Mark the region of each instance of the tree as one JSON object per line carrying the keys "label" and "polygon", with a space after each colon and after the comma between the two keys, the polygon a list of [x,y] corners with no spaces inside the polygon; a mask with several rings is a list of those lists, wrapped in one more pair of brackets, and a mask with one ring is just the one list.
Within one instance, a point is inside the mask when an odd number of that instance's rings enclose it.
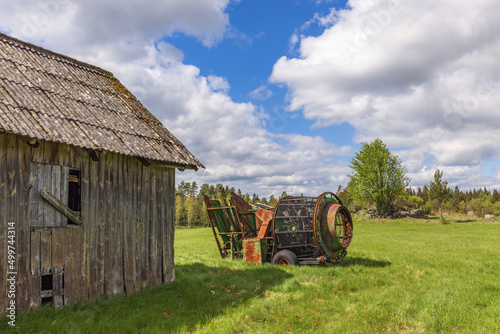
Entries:
{"label": "tree", "polygon": [[199,221],[200,210],[194,197],[190,196],[184,201],[185,213],[186,217],[188,226],[189,227],[193,226],[196,222],[200,222]]}
{"label": "tree", "polygon": [[279,200],[275,198],[274,195],[270,195],[270,198],[268,204],[269,205],[273,207],[275,207],[277,205],[278,201]]}
{"label": "tree", "polygon": [[491,201],[493,204],[500,200],[500,196],[499,192],[495,189],[494,189],[492,194]]}
{"label": "tree", "polygon": [[442,180],[443,173],[438,168],[434,174],[434,181],[431,181],[429,185],[429,196],[431,200],[436,200],[439,206],[440,210],[440,216],[443,217],[442,212],[442,204],[448,197],[450,193],[447,187],[448,182],[446,180]]}
{"label": "tree", "polygon": [[355,154],[351,161],[352,174],[348,175],[353,185],[352,190],[354,198],[358,201],[368,201],[375,204],[378,213],[389,213],[393,207],[393,203],[397,196],[404,194],[410,180],[406,175],[407,169],[402,166],[402,161],[395,155],[391,154],[384,143],[379,139],[375,139],[371,144],[363,143],[360,151]]}
{"label": "tree", "polygon": [[422,197],[426,203],[429,199],[428,194],[429,189],[428,185],[424,185],[422,192]]}
{"label": "tree", "polygon": [[183,222],[185,218],[185,213],[183,200],[181,195],[177,195],[175,202],[175,218],[177,225],[181,225]]}

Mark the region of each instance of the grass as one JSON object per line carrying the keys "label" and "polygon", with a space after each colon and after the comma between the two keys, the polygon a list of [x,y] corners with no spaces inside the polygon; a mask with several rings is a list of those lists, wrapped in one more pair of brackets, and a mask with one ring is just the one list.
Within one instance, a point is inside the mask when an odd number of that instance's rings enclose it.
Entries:
{"label": "grass", "polygon": [[[15,328],[22,333],[137,333],[339,333],[500,333],[500,224],[456,217],[447,217],[449,225],[442,225],[437,217],[428,219],[411,219],[354,221],[354,238],[344,262],[337,266],[316,266],[274,267],[268,264],[257,266],[240,261],[220,260],[210,229],[180,229],[176,231],[176,281],[170,284],[153,287],[131,296],[119,295],[101,298],[95,301],[75,303],[59,311],[46,307],[18,315]],[[0,323],[0,333],[9,330],[5,317]]]}

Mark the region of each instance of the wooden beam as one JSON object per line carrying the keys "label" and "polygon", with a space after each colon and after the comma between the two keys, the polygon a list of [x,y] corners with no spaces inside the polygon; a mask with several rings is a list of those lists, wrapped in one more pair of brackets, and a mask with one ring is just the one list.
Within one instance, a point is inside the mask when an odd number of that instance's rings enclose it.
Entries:
{"label": "wooden beam", "polygon": [[80,213],[76,212],[72,210],[66,205],[49,192],[46,188],[43,188],[40,192],[40,194],[48,203],[52,205],[59,211],[69,219],[78,225],[81,225],[81,220]]}
{"label": "wooden beam", "polygon": [[89,148],[88,150],[87,148],[87,152],[92,161],[96,161],[95,162],[99,161],[99,158],[95,150]]}

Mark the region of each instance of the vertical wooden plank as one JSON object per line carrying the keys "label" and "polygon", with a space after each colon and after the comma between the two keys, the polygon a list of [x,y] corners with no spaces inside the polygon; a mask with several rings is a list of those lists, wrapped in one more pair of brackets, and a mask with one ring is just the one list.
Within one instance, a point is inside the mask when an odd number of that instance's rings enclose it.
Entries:
{"label": "vertical wooden plank", "polygon": [[28,184],[29,192],[29,199],[30,205],[29,209],[30,215],[30,225],[34,227],[41,226],[38,220],[38,203],[39,198],[38,183],[39,183],[38,178],[39,171],[38,170],[42,164],[36,163],[31,163],[30,167],[29,186]]}
{"label": "vertical wooden plank", "polygon": [[40,191],[44,188],[48,187],[47,180],[50,180],[49,175],[51,175],[51,165],[47,164],[41,164],[39,170],[38,168],[38,173],[37,177],[39,182],[38,184],[37,195],[38,201],[37,199],[38,207],[38,218],[39,226],[45,226],[50,219],[50,215],[51,211],[49,205],[46,201],[42,199],[40,195]]}
{"label": "vertical wooden plank", "polygon": [[81,149],[73,146],[68,146],[67,150],[68,152],[69,161],[67,163],[70,167],[78,169],[81,169],[82,165],[82,162],[80,152]]}
{"label": "vertical wooden plank", "polygon": [[42,228],[40,232],[41,239],[40,240],[40,272],[42,276],[52,273],[52,250],[51,235],[52,229]]}
{"label": "vertical wooden plank", "polygon": [[[61,144],[57,145],[57,150],[58,154],[56,155],[54,163],[63,166],[72,167],[76,167],[72,165],[71,166],[70,160],[71,150],[72,148],[76,149],[78,149],[74,147],[66,144]],[[55,146],[52,150],[54,151],[56,150]],[[52,145],[56,145],[55,143]]]}
{"label": "vertical wooden plank", "polygon": [[55,307],[59,308],[63,306],[64,304],[63,278],[64,272],[64,247],[65,237],[66,237],[64,228],[55,228],[51,230],[52,234],[51,236],[52,242],[52,261],[53,283],[53,302]]}
{"label": "vertical wooden plank", "polygon": [[[60,199],[63,203],[67,204],[68,202],[69,184],[69,167],[65,166],[61,166],[60,185]],[[68,221],[67,217],[62,214],[59,213],[60,219],[59,224],[55,225],[58,226],[67,227],[68,223]]]}
{"label": "vertical wooden plank", "polygon": [[66,144],[62,144],[53,142],[45,142],[45,146],[44,161],[47,164],[56,165],[54,164],[59,164],[60,158],[60,157],[59,153],[61,145],[62,146]]}
{"label": "vertical wooden plank", "polygon": [[140,231],[139,231],[142,242],[140,253],[142,257],[141,280],[141,285],[142,289],[148,286],[148,275],[150,263],[149,262],[149,231],[150,215],[149,211],[150,199],[150,193],[151,189],[150,187],[151,167],[143,167],[142,181],[143,187],[142,193],[143,197],[141,211],[142,222]]}
{"label": "vertical wooden plank", "polygon": [[164,193],[164,185],[163,181],[165,168],[158,166],[157,175],[157,200],[156,204],[157,208],[157,257],[157,271],[158,283],[163,283],[163,256],[164,240],[164,236],[166,232],[164,224],[165,224],[164,214],[164,205],[163,201]]}
{"label": "vertical wooden plank", "polygon": [[53,276],[53,303],[56,308],[62,308],[64,305],[64,291],[63,287],[64,273],[63,271],[59,269],[55,269],[55,272]]}
{"label": "vertical wooden plank", "polygon": [[99,231],[100,227],[97,218],[100,213],[98,204],[99,192],[98,184],[99,172],[99,162],[89,160],[89,176],[88,174],[89,182],[89,205],[87,223],[90,237],[89,238],[89,298],[95,298],[99,296],[97,290],[98,281],[97,277],[98,265],[98,251]]}
{"label": "vertical wooden plank", "polygon": [[16,293],[18,309],[22,311],[29,309],[29,297],[31,289],[30,286],[31,279],[30,270],[30,256],[29,252],[30,246],[30,235],[29,202],[29,193],[25,190],[28,189],[30,151],[29,147],[21,137],[16,137],[18,141],[18,162],[17,167],[19,175],[17,188],[21,190],[18,193],[18,200],[17,213],[19,228],[16,242],[17,246],[17,266],[18,280],[17,278],[18,288]]}
{"label": "vertical wooden plank", "polygon": [[88,219],[89,215],[89,165],[90,159],[86,151],[81,150],[81,159],[82,163],[81,168],[81,211],[82,223],[81,227],[83,235],[82,242],[82,247],[81,270],[80,270],[82,282],[81,289],[82,299],[87,300],[89,299],[89,285],[90,263],[91,225]]}
{"label": "vertical wooden plank", "polygon": [[51,256],[52,268],[55,273],[56,270],[62,272],[64,269],[64,245],[66,241],[65,238],[67,237],[65,233],[65,229],[61,228],[55,228],[50,230],[51,232]]}
{"label": "vertical wooden plank", "polygon": [[[70,294],[69,302],[80,300],[82,299],[82,277],[81,272],[82,250],[82,226],[69,226],[65,229],[68,231],[68,237],[67,241],[71,243],[70,252],[71,256],[65,264],[65,271],[69,266],[71,273],[70,281],[71,285],[69,290]],[[69,164],[78,169],[81,165],[78,155],[78,148],[70,146],[69,151],[70,149],[69,160]],[[66,291],[66,284],[65,289]]]}
{"label": "vertical wooden plank", "polygon": [[136,226],[139,224],[139,204],[138,193],[140,190],[139,180],[140,178],[140,168],[142,164],[135,159],[128,159],[132,170],[131,188],[130,186],[132,199],[131,200],[132,206],[131,204],[132,211],[128,234],[129,246],[131,250],[131,254],[130,259],[132,271],[131,275],[132,275],[133,292],[141,289],[137,284],[137,263],[136,259],[138,258],[137,247],[137,236],[135,233]]}
{"label": "vertical wooden plank", "polygon": [[81,272],[80,272],[82,256],[82,234],[82,230],[80,226],[76,226],[74,227],[68,227],[67,229],[70,233],[70,237],[69,239],[72,244],[72,256],[70,264],[72,273],[72,285],[71,289],[72,295],[72,301],[82,300],[81,291]]}
{"label": "vertical wooden plank", "polygon": [[161,203],[161,235],[162,251],[161,255],[162,263],[162,282],[168,282],[167,276],[168,268],[169,247],[168,242],[168,232],[169,234],[168,225],[168,200],[169,196],[168,192],[169,168],[162,168],[162,176],[161,180],[162,184],[161,195],[160,199]]}
{"label": "vertical wooden plank", "polygon": [[7,265],[7,233],[8,215],[7,211],[9,210],[7,198],[9,193],[7,187],[8,177],[8,173],[3,171],[7,171],[7,147],[8,140],[7,138],[9,135],[5,133],[0,133],[0,170],[2,171],[0,174],[0,274],[2,275],[0,278],[0,309],[0,313],[4,313],[8,305],[7,292],[7,283],[6,279]]}
{"label": "vertical wooden plank", "polygon": [[113,153],[113,161],[114,169],[118,171],[115,175],[114,186],[117,196],[115,196],[114,211],[114,215],[115,219],[112,237],[115,243],[114,266],[114,285],[113,294],[124,292],[124,275],[123,252],[123,228],[126,217],[124,216],[125,212],[124,185],[124,174],[126,173],[125,156]]}
{"label": "vertical wooden plank", "polygon": [[70,227],[63,229],[65,235],[64,252],[64,305],[68,305],[70,303],[81,299],[81,290],[79,249],[80,229],[77,227]]}
{"label": "vertical wooden plank", "polygon": [[105,253],[104,260],[104,283],[105,293],[109,294],[113,293],[113,281],[112,277],[113,273],[113,266],[114,262],[113,253],[114,250],[111,244],[113,240],[112,234],[114,225],[115,217],[112,211],[114,209],[115,201],[115,193],[113,187],[114,173],[112,161],[112,155],[114,154],[108,152],[106,155],[105,166],[106,173],[105,174],[105,194],[104,203],[105,207],[104,209],[106,213],[105,215],[104,242]]}
{"label": "vertical wooden plank", "polygon": [[124,170],[122,179],[123,183],[122,193],[124,193],[122,199],[124,202],[122,207],[123,209],[122,216],[123,214],[123,231],[122,235],[123,241],[122,249],[123,253],[123,269],[125,290],[129,295],[134,291],[133,276],[133,250],[134,250],[131,237],[131,229],[134,218],[132,208],[133,210],[133,199],[132,190],[134,186],[133,181],[133,168],[131,164],[131,157],[124,157],[122,165]]}
{"label": "vertical wooden plank", "polygon": [[157,233],[156,226],[157,228],[156,201],[156,176],[157,166],[153,165],[149,168],[151,169],[150,184],[150,188],[149,211],[149,253],[150,263],[148,275],[149,275],[149,284],[156,285],[156,276],[157,256],[156,258],[157,250],[156,237]]}
{"label": "vertical wooden plank", "polygon": [[[20,220],[18,208],[20,195],[24,190],[20,188],[19,180],[18,157],[19,154],[17,137],[13,135],[7,136],[7,147],[6,158],[7,156],[6,169],[2,172],[8,175],[6,180],[7,190],[7,207],[6,211],[7,223],[12,222],[15,226],[14,245],[8,244],[15,247],[16,261],[14,269],[8,271],[17,272],[19,263],[18,260],[22,253],[19,248],[19,237],[22,223]],[[6,246],[0,251],[6,258],[8,254],[8,246]],[[16,311],[22,311],[19,307],[19,298],[16,292]],[[19,277],[16,274],[16,291],[19,287],[17,283]],[[5,238],[7,234],[5,234],[0,237]],[[1,275],[6,275],[3,271]],[[5,276],[1,279],[6,279]]]}
{"label": "vertical wooden plank", "polygon": [[143,180],[143,170],[144,168],[141,163],[140,165],[136,164],[137,172],[136,195],[137,206],[136,207],[136,221],[133,227],[134,242],[135,254],[135,271],[136,269],[135,278],[135,287],[136,291],[140,291],[142,288],[142,277],[141,275],[143,263],[142,259],[142,255],[144,240],[143,240],[140,232],[144,223],[144,200],[143,191],[144,187]]}
{"label": "vertical wooden plank", "polygon": [[30,262],[31,274],[31,282],[30,305],[31,308],[35,308],[40,307],[41,303],[40,291],[41,289],[41,265],[40,261],[41,255],[40,256],[41,246],[41,235],[39,230],[34,230],[36,231],[31,232]]}
{"label": "vertical wooden plank", "polygon": [[163,174],[164,168],[157,165],[156,168],[156,199],[154,204],[156,208],[156,217],[155,221],[156,229],[155,239],[156,243],[156,253],[155,284],[158,284],[162,282],[162,268],[163,236],[164,232],[163,227],[162,204],[163,178]]}
{"label": "vertical wooden plank", "polygon": [[97,168],[98,169],[97,188],[98,198],[97,204],[98,210],[96,216],[98,224],[97,247],[96,261],[97,265],[96,278],[95,285],[98,297],[104,294],[106,290],[105,285],[105,273],[104,269],[107,264],[105,257],[105,240],[107,211],[106,208],[106,190],[105,186],[106,180],[106,172],[105,174],[106,166],[107,154],[101,154],[99,164]]}
{"label": "vertical wooden plank", "polygon": [[31,161],[36,163],[40,163],[43,161],[44,145],[45,141],[37,141],[41,144],[36,148],[31,148]]}
{"label": "vertical wooden plank", "polygon": [[168,249],[167,258],[167,281],[170,282],[175,279],[174,254],[175,222],[175,169],[171,168],[169,172],[168,186],[166,191],[168,195],[167,208],[168,206],[167,219],[167,245]]}
{"label": "vertical wooden plank", "polygon": [[65,306],[70,304],[73,300],[74,279],[74,275],[71,264],[73,259],[73,246],[74,248],[72,237],[71,228],[65,228],[61,230],[64,237],[63,251],[64,263],[64,293],[63,297]]}

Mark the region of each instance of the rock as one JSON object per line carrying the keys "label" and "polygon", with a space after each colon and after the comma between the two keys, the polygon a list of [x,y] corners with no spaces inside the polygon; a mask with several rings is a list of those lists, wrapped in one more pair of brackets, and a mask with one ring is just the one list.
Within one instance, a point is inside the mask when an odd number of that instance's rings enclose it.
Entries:
{"label": "rock", "polygon": [[409,215],[414,218],[421,218],[425,216],[425,214],[423,210],[419,209],[414,209],[410,211]]}
{"label": "rock", "polygon": [[399,211],[399,216],[402,218],[407,217],[411,214],[407,211],[401,211],[400,213]]}
{"label": "rock", "polygon": [[496,217],[495,216],[490,214],[486,214],[484,217],[485,219],[489,219],[496,220]]}
{"label": "rock", "polygon": [[467,218],[475,218],[476,216],[475,212],[473,211],[468,211],[467,214]]}

